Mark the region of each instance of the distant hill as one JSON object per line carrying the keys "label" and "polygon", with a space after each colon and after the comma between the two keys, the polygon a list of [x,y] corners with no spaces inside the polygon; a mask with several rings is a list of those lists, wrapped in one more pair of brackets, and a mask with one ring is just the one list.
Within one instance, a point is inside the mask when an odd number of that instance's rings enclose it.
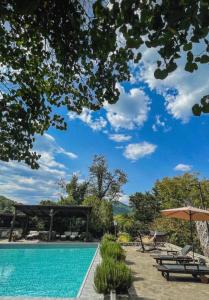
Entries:
{"label": "distant hill", "polygon": [[113,215],[123,214],[127,214],[131,213],[132,209],[127,205],[118,201],[114,201],[116,202],[113,202]]}
{"label": "distant hill", "polygon": [[12,206],[13,204],[18,203],[1,195],[0,196],[0,211],[7,212],[12,212],[13,210]]}

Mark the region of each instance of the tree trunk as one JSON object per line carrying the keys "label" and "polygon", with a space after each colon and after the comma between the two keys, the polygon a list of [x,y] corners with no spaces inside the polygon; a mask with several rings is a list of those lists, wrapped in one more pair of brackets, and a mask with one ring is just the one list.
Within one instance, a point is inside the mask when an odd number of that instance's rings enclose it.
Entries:
{"label": "tree trunk", "polygon": [[196,228],[198,236],[202,250],[203,250],[204,256],[209,257],[209,226],[207,222],[197,221],[196,224]]}

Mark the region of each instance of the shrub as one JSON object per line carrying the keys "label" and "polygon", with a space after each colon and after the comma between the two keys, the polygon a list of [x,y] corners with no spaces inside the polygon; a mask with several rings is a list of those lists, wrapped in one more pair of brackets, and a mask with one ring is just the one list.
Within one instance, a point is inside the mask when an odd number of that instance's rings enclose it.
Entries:
{"label": "shrub", "polygon": [[116,290],[117,293],[127,293],[127,292],[131,285],[133,280],[132,274],[130,269],[126,266],[124,262],[118,261],[116,261],[110,258],[105,258],[101,264],[97,266],[94,277],[94,282],[96,290],[99,293],[108,294],[112,290]]}
{"label": "shrub", "polygon": [[124,260],[125,258],[124,251],[119,243],[110,241],[103,241],[101,244],[100,248],[100,252],[103,259],[107,258],[111,258],[115,260]]}
{"label": "shrub", "polygon": [[117,241],[117,242],[122,243],[127,243],[132,241],[132,237],[127,233],[120,233],[118,238]]}
{"label": "shrub", "polygon": [[116,241],[116,237],[114,235],[110,234],[104,234],[103,238],[102,239],[102,243],[108,241]]}

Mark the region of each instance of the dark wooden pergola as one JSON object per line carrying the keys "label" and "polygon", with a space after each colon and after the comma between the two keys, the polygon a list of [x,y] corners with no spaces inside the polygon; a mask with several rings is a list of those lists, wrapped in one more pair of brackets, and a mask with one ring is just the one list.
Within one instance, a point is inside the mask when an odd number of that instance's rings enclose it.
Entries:
{"label": "dark wooden pergola", "polygon": [[16,218],[17,217],[17,213],[20,212],[26,215],[26,226],[25,230],[27,233],[29,222],[29,218],[37,216],[37,217],[48,218],[50,219],[50,225],[49,230],[48,241],[51,241],[52,235],[53,226],[54,218],[55,216],[64,217],[81,217],[86,218],[86,235],[88,238],[89,226],[89,218],[91,211],[92,207],[88,206],[73,206],[67,205],[69,206],[63,205],[31,205],[19,204],[15,204],[14,207],[14,212],[10,230],[9,241],[11,241]]}

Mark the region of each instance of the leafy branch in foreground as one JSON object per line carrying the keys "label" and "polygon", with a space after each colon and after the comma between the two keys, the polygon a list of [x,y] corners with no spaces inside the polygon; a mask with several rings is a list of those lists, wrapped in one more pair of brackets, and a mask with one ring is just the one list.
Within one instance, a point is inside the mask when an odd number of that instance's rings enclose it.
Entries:
{"label": "leafy branch in foreground", "polygon": [[[150,48],[155,48],[160,57],[156,64],[155,77],[162,80],[177,68],[177,61],[185,51],[187,58],[184,70],[191,72],[197,70],[200,64],[207,64],[209,60],[209,43],[207,38],[209,30],[209,1],[197,0],[178,1],[168,0],[157,3],[153,0],[124,0],[120,1],[112,0],[108,3],[100,0],[92,2],[75,0],[1,0],[0,5],[0,149],[0,159],[5,161],[14,160],[23,161],[33,168],[38,168],[39,155],[33,149],[36,134],[41,135],[51,126],[62,130],[66,130],[66,123],[60,109],[63,105],[69,110],[80,113],[84,107],[94,110],[101,108],[105,102],[112,104],[118,100],[119,94],[116,83],[129,80],[130,75],[129,62],[139,63],[142,56],[139,49],[143,44]],[[203,100],[200,106],[194,106],[193,111],[196,115],[209,111],[207,102]],[[193,45],[197,43],[201,44],[202,50],[200,54],[195,53]]]}

